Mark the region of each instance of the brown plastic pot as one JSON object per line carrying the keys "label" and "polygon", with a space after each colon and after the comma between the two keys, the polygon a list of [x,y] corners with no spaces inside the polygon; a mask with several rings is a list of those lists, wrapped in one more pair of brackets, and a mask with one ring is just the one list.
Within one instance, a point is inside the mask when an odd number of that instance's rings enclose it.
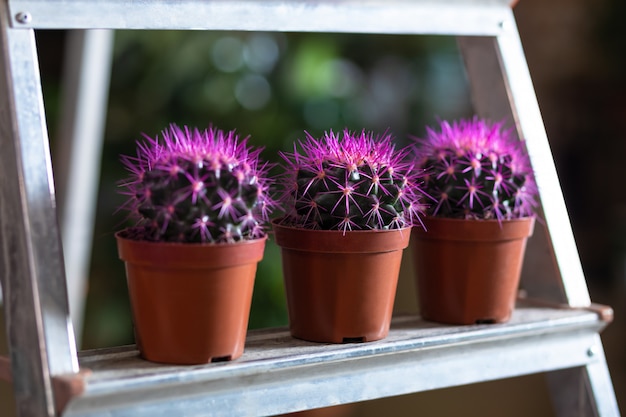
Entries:
{"label": "brown plastic pot", "polygon": [[266,238],[229,244],[186,244],[163,242],[152,242],[128,239],[121,232],[116,234],[119,256],[125,263],[128,286],[138,348],[142,357],[149,361],[174,364],[199,364],[236,359],[242,355],[246,336],[257,263],[262,259]]}
{"label": "brown plastic pot", "polygon": [[367,342],[382,339],[388,336],[403,249],[407,247],[410,237],[410,229],[379,231],[330,231],[302,229],[284,226],[273,222],[276,243],[281,247],[283,271],[288,309],[290,330],[293,337],[316,342],[342,343],[349,342]]}
{"label": "brown plastic pot", "polygon": [[527,239],[532,234],[534,227],[534,217],[503,221],[491,220],[470,220],[429,217],[424,219],[425,230],[415,227],[412,233],[412,247],[414,258],[419,305],[422,317],[428,320],[452,324],[500,323],[508,321],[514,310]]}

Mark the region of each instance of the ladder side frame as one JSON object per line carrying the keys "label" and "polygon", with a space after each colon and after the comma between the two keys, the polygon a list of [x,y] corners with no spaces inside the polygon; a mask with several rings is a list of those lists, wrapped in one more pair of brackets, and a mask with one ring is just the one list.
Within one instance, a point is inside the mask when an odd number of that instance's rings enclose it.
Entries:
{"label": "ladder side frame", "polygon": [[[540,206],[538,228],[528,245],[521,285],[528,297],[554,302],[572,307],[589,307],[591,301],[556,170],[514,17],[511,10],[509,19],[503,21],[503,33],[495,37],[459,37],[458,41],[466,66],[475,109],[482,117],[514,123],[518,136],[523,140],[528,151],[539,191]],[[620,416],[600,337],[595,334],[595,342],[589,347],[588,354],[594,361],[584,366],[555,371],[546,374],[550,392],[556,413],[560,416]]]}
{"label": "ladder side frame", "polygon": [[70,312],[78,346],[81,339],[83,327],[84,307],[86,301],[98,191],[111,71],[114,35],[114,30],[69,30],[67,35],[62,84],[62,111],[57,141],[57,158],[54,162],[54,170],[64,255]]}
{"label": "ladder side frame", "polygon": [[592,416],[619,416],[620,414],[609,371],[599,335],[595,335],[596,341],[587,349],[587,356],[593,358],[591,362],[583,366],[563,369],[547,373],[546,376],[551,395],[553,406],[558,417],[564,417],[577,416],[581,417]]}
{"label": "ladder side frame", "polygon": [[3,302],[10,353],[12,377],[17,409],[20,416],[54,416],[54,399],[51,377],[79,372],[72,325],[69,316],[60,236],[57,222],[52,172],[35,39],[33,30],[17,30],[10,28],[7,3],[3,0],[0,4],[0,54],[3,64],[0,68],[0,190],[0,269],[2,278]]}

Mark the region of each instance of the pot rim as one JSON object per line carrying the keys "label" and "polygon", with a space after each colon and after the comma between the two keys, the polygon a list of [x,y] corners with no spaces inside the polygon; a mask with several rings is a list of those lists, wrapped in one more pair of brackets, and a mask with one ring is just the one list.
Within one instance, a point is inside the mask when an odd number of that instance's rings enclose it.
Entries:
{"label": "pot rim", "polygon": [[[271,223],[273,227],[272,231],[277,245],[284,249],[323,253],[358,253],[387,252],[404,249],[408,246],[411,233],[411,226],[400,229],[379,230],[381,229],[344,231],[338,230],[319,230],[283,225],[278,222],[282,219],[274,219]],[[305,234],[307,238],[303,238]]]}
{"label": "pot rim", "polygon": [[225,267],[233,265],[258,262],[262,259],[265,246],[268,236],[266,235],[260,238],[229,243],[195,243],[159,242],[135,239],[124,237],[123,234],[127,229],[114,233],[117,241],[119,258],[126,262],[138,264],[151,264],[165,266],[187,266],[194,265],[194,267]]}
{"label": "pot rim", "polygon": [[521,218],[500,220],[494,219],[485,220],[483,219],[464,219],[440,217],[426,216],[422,219],[424,227],[420,228],[414,227],[412,231],[412,235],[423,240],[435,240],[478,241],[487,241],[508,240],[531,237],[534,231],[536,215]]}

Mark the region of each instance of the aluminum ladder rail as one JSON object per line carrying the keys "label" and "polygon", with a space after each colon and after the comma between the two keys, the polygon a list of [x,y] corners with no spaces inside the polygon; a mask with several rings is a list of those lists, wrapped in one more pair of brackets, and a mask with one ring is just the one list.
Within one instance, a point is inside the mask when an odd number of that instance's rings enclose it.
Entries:
{"label": "aluminum ladder rail", "polygon": [[[1,275],[11,361],[0,360],[0,375],[12,374],[19,417],[53,416],[63,411],[66,401],[79,398],[83,383],[69,310],[60,230],[57,224],[55,193],[34,34],[34,29],[150,29],[339,32],[414,35],[428,34],[456,36],[467,67],[475,110],[481,116],[496,120],[506,118],[515,122],[519,137],[526,141],[540,192],[541,214],[545,221],[529,243],[522,285],[529,297],[575,309],[592,307],[548,142],[510,4],[505,0],[454,0],[441,4],[435,0],[358,0],[332,1],[278,0],[206,1],[196,0],[135,2],[130,0],[0,0],[0,44],[2,49],[0,73],[0,257]],[[585,415],[618,416],[619,412],[598,333],[603,325],[592,325],[593,359],[584,359],[548,374],[557,412],[563,416]],[[292,404],[275,411],[286,412],[298,408]],[[608,321],[609,311],[604,309],[599,321]],[[314,407],[329,405],[322,398]],[[366,396],[338,400],[357,401]],[[372,398],[394,393],[376,393]],[[364,354],[369,347],[355,350]]]}

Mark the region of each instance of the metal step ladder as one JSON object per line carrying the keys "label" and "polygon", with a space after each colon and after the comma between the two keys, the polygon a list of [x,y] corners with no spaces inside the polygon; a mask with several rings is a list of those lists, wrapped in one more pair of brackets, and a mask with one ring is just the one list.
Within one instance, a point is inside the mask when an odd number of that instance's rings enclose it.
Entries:
{"label": "metal step ladder", "polygon": [[[148,0],[0,0],[0,270],[10,358],[0,358],[0,378],[12,379],[19,417],[82,416],[263,416],[541,372],[545,372],[558,416],[620,416],[599,333],[612,320],[612,309],[591,303],[543,123],[511,8],[508,0],[295,0]],[[544,220],[529,243],[522,285],[527,299],[520,301],[509,324],[443,327],[412,317],[395,317],[388,339],[367,344],[321,345],[295,340],[283,328],[250,332],[243,358],[234,362],[188,367],[157,365],[139,359],[134,346],[77,352],[67,295],[77,284],[67,283],[50,159],[34,29],[67,29],[87,41],[93,29],[149,29],[328,32],[456,36],[466,65],[476,114],[493,120],[514,119],[519,136],[525,139],[540,191],[541,216]],[[103,108],[86,109],[78,103],[70,119],[76,122],[86,118],[92,122],[74,129],[91,129],[96,144],[68,161],[71,178],[74,158],[97,164]],[[80,81],[91,73],[85,70],[96,57],[81,64]],[[80,90],[94,84],[79,82],[74,98],[80,100]],[[106,90],[107,72],[99,77],[104,84],[96,92]]]}

